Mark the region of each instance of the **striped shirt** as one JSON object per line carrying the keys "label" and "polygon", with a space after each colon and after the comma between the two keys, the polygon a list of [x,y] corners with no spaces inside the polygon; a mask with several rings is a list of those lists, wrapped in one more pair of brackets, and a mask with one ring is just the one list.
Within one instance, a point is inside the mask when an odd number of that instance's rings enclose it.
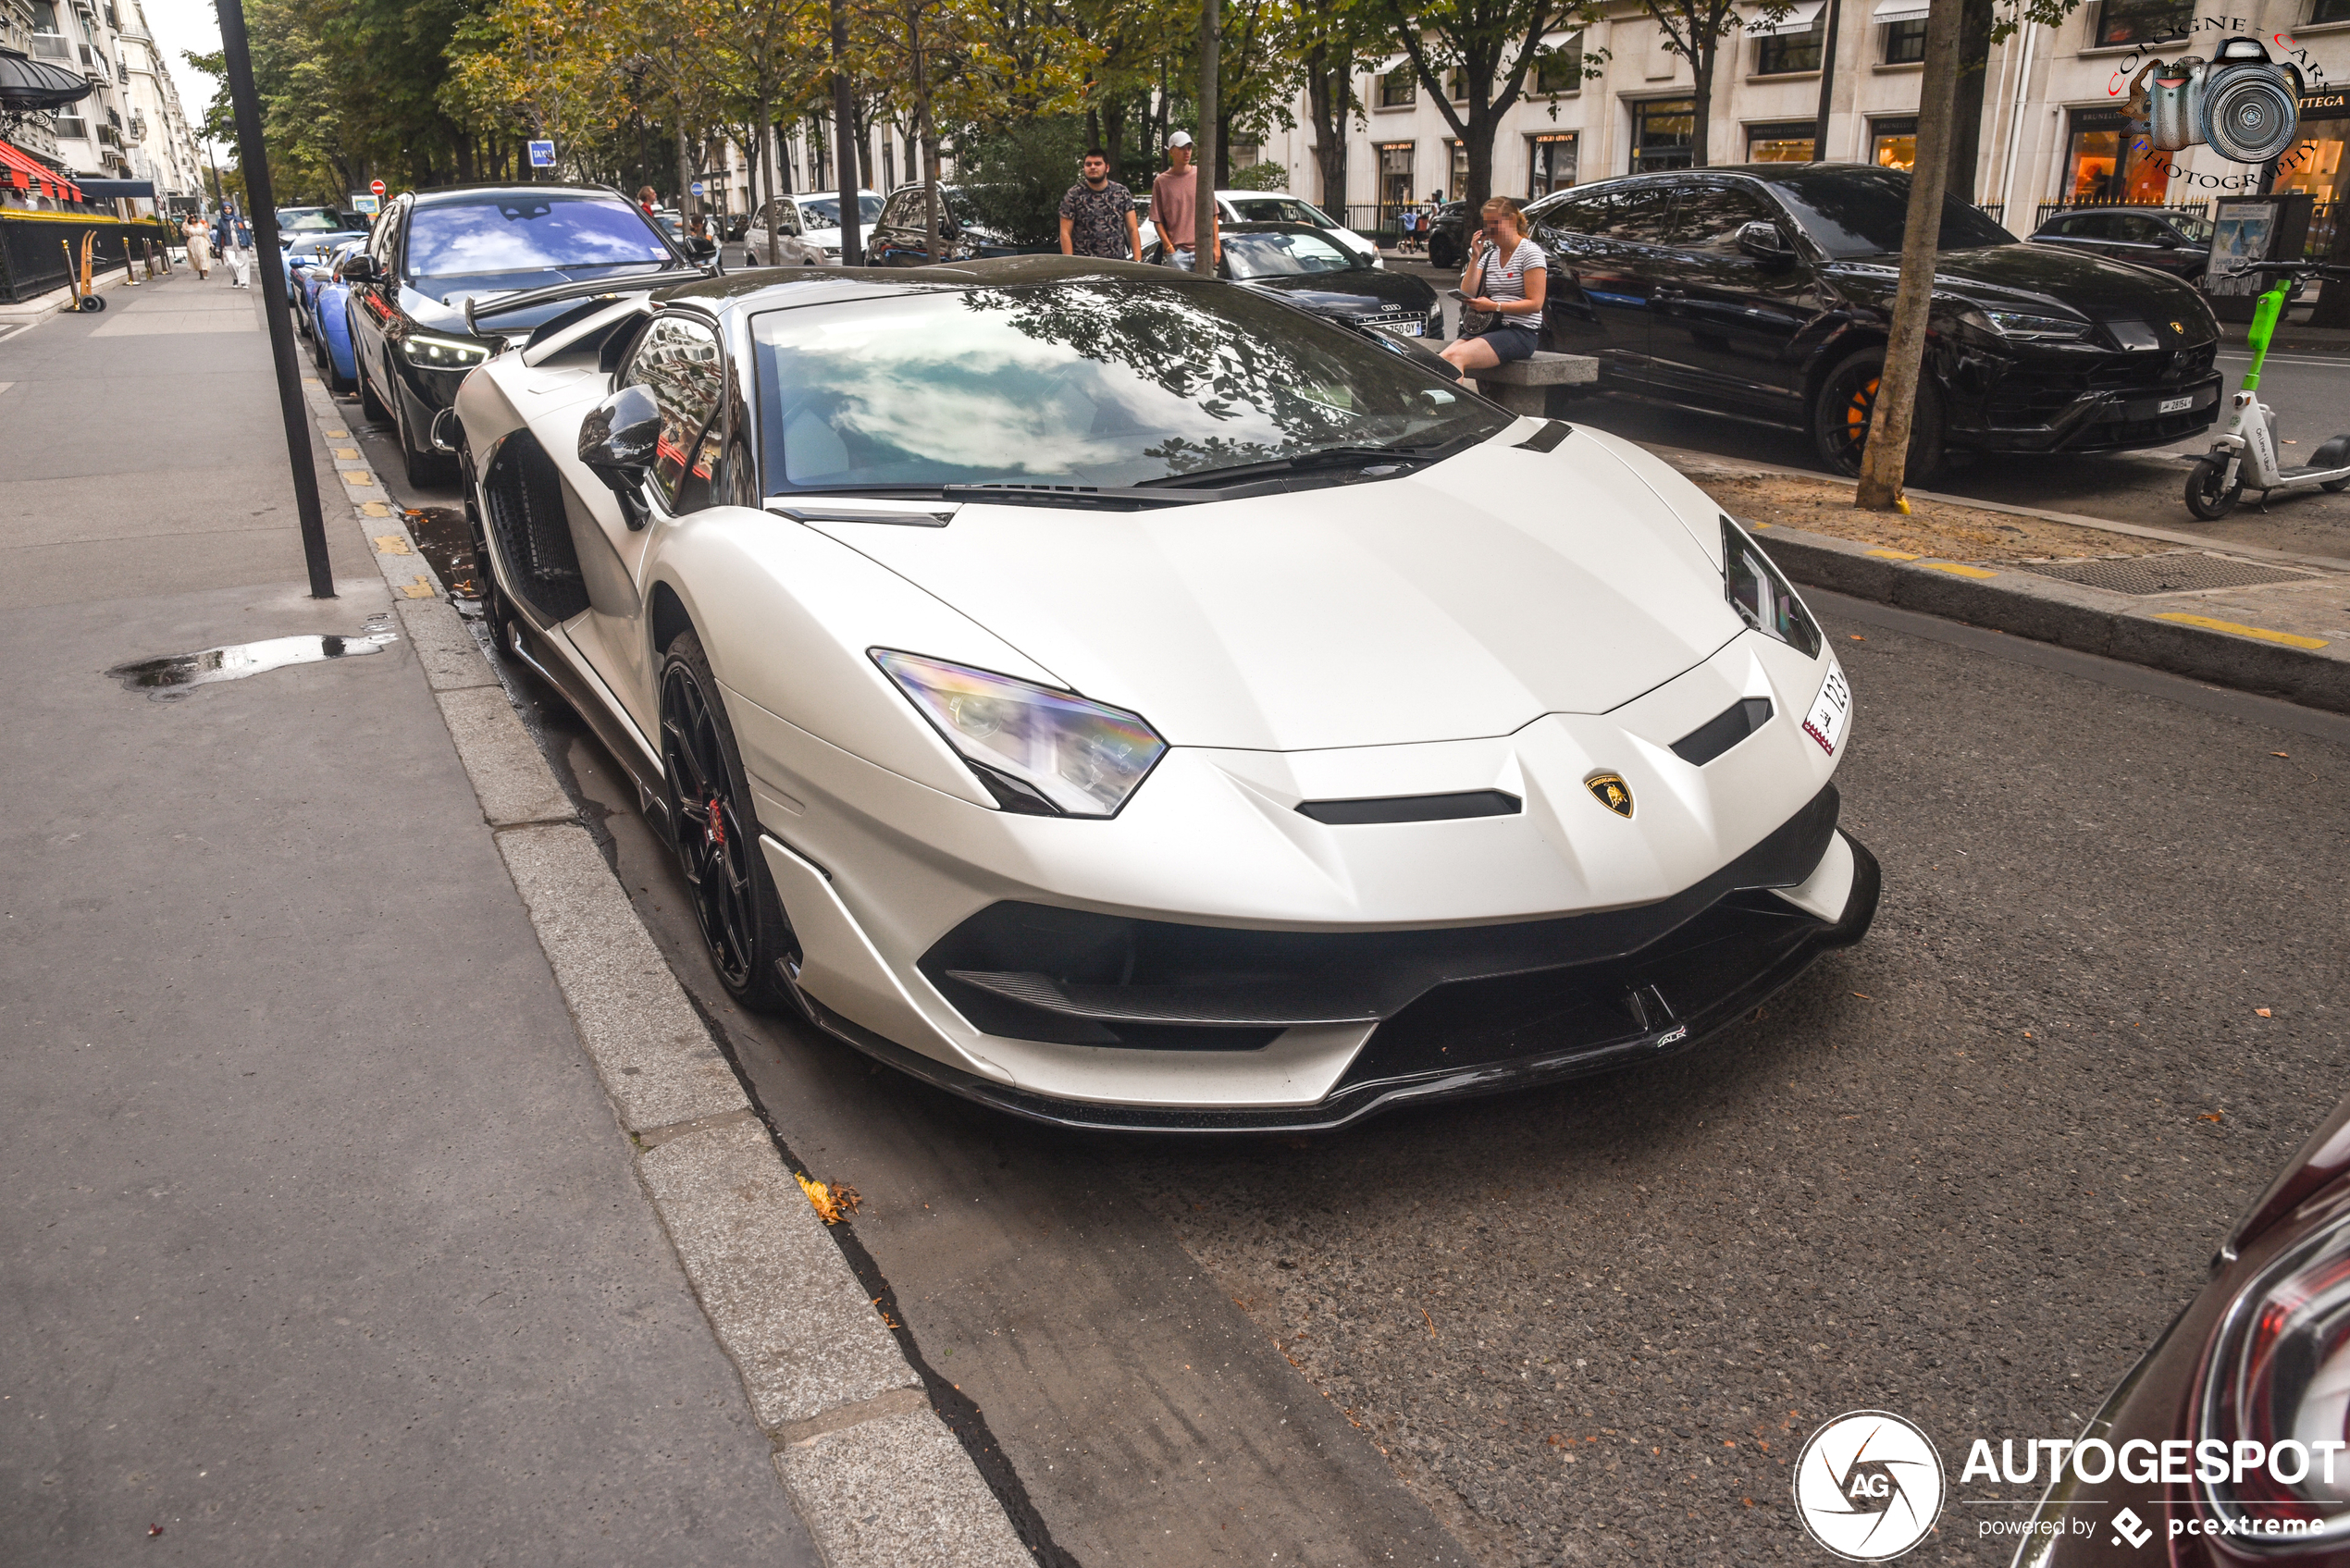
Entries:
{"label": "striped shirt", "polygon": [[[1547,268],[1545,253],[1529,239],[1522,239],[1505,261],[1492,260],[1490,243],[1482,253],[1488,258],[1481,273],[1478,292],[1498,303],[1527,300],[1525,275],[1531,270]],[[1537,316],[1532,314],[1503,313],[1496,326],[1525,330],[1540,330]]]}

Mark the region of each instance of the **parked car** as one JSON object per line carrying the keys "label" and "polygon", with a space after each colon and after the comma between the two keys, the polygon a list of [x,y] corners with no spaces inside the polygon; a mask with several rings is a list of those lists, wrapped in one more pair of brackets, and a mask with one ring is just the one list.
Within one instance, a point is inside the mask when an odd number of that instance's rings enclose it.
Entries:
{"label": "parked car", "polygon": [[365,237],[343,240],[329,247],[301,256],[289,253],[292,314],[299,335],[315,338],[317,322],[316,301],[321,288],[330,276],[336,264],[363,245]]}
{"label": "parked car", "polygon": [[367,230],[364,223],[356,229],[316,229],[281,236],[280,253],[274,265],[288,291],[289,302],[299,307],[298,269],[324,259],[340,246],[353,241],[365,241]]}
{"label": "parked car", "polygon": [[610,281],[701,272],[643,212],[616,191],[600,186],[458,187],[402,194],[390,203],[365,249],[341,264],[363,413],[396,425],[410,481],[430,483],[448,466],[431,436],[466,375],[502,348],[504,332],[526,329],[575,302],[558,302],[500,316],[497,333],[476,333],[468,322],[467,302],[569,283]]}
{"label": "parked car", "polygon": [[[1307,311],[1358,327],[1378,327],[1409,338],[1441,338],[1444,329],[1441,300],[1429,283],[1418,276],[1376,267],[1357,251],[1341,247],[1326,230],[1307,225],[1278,223],[1233,223],[1221,229],[1222,264],[1218,276],[1258,290],[1272,293]],[[1155,263],[1164,259],[1164,247],[1153,247],[1144,258]]]}
{"label": "parked car", "polygon": [[350,287],[340,275],[343,265],[365,248],[355,242],[340,251],[319,273],[310,312],[314,326],[311,337],[313,357],[331,395],[349,396],[356,388],[357,367],[352,347],[348,303]]}
{"label": "parked car", "polygon": [[[1234,189],[1217,191],[1219,225],[1263,222],[1296,224],[1315,228],[1341,248],[1365,257],[1368,265],[1384,266],[1385,263],[1376,243],[1335,220],[1317,205],[1292,195]],[[1146,253],[1158,242],[1158,236],[1148,217],[1148,188],[1136,197],[1143,248]]]}
{"label": "parked car", "polygon": [[1441,268],[1451,268],[1464,265],[1466,260],[1466,237],[1468,228],[1467,204],[1460,200],[1441,204],[1429,217],[1425,236],[1427,259],[1429,265]]}
{"label": "parked car", "polygon": [[[743,232],[748,265],[768,265],[773,245],[773,265],[841,265],[841,211],[837,193],[813,192],[779,196],[764,205]],[[859,193],[860,240],[881,215],[884,199],[876,192],[865,191]]]}
{"label": "parked car", "polygon": [[2054,214],[2029,237],[2031,241],[2150,267],[2194,282],[2205,274],[2214,225],[2202,215],[2171,209],[2105,207],[2080,208]]}
{"label": "parked car", "polygon": [[[1532,236],[1551,258],[1542,346],[1601,357],[1604,391],[1807,431],[1822,462],[1842,474],[1857,473],[1889,329],[1909,197],[1909,173],[1874,166],[1765,164],[1617,179],[1560,191],[1527,208]],[[1950,199],[1942,217],[1935,298],[1909,463],[1912,475],[1929,475],[1951,448],[2001,453],[2109,451],[2167,445],[2209,426],[2219,412],[2218,326],[2203,296],[2179,280],[2055,246],[2021,243],[1977,209]]]}
{"label": "parked car", "polygon": [[365,234],[371,225],[367,216],[356,212],[326,206],[277,207],[274,211],[281,245],[293,239],[332,232]]}
{"label": "parked car", "polygon": [[680,864],[716,976],[741,1006],[793,1008],[884,1064],[1020,1117],[1084,1127],[1204,1130],[1329,1128],[1380,1110],[1656,1060],[1748,1014],[1820,954],[1862,937],[1879,895],[1875,862],[1835,824],[1850,700],[1831,644],[1761,549],[1693,486],[1629,441],[1508,414],[1371,339],[1311,320],[1263,292],[1167,270],[1052,255],[972,261],[917,290],[878,275],[729,277],[588,305],[469,377],[457,396],[489,622],[562,689],[635,779]]}
{"label": "parked car", "polygon": [[[2141,1528],[2164,1541],[2158,1559],[2173,1568],[2336,1568],[2350,1553],[2350,1459],[2344,1455],[2345,1281],[2350,1281],[2350,1100],[2336,1107],[2225,1238],[2211,1263],[2210,1278],[2082,1428],[2075,1442],[2105,1445],[2095,1463],[2111,1474],[2088,1486],[2069,1464],[2047,1490],[2014,1559],[2017,1568],[2068,1568],[2128,1562],[2120,1536],[2142,1545]],[[2223,1456],[2216,1465],[2183,1461],[2209,1453]],[[2300,1450],[2274,1459],[2270,1451],[2284,1444]]]}
{"label": "parked car", "polygon": [[[888,197],[866,238],[863,260],[867,265],[897,267],[929,265],[925,191],[921,185],[901,187]],[[1058,248],[1017,244],[974,216],[968,192],[957,186],[939,186],[942,260],[957,262],[987,257],[1039,253]]]}

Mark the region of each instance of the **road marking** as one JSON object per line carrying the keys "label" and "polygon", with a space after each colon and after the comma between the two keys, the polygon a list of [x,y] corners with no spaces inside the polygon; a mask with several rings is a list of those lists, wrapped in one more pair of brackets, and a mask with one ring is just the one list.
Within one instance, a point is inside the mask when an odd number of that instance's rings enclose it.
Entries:
{"label": "road marking", "polygon": [[429,599],[435,598],[435,588],[427,578],[420,574],[414,577],[410,583],[402,586],[400,590],[403,597],[414,599]]}
{"label": "road marking", "polygon": [[347,484],[357,487],[372,487],[377,484],[372,474],[365,470],[339,470],[340,475]]}
{"label": "road marking", "polygon": [[349,437],[350,433],[348,429],[337,427],[327,427],[323,433],[331,438],[344,438]]}
{"label": "road marking", "polygon": [[1917,553],[1907,552],[1884,547],[1869,549],[1863,553],[1872,557],[1900,561],[1913,561],[1922,559]]}
{"label": "road marking", "polygon": [[388,518],[393,514],[387,503],[377,501],[361,502],[361,510],[364,515],[372,518]]}
{"label": "road marking", "polygon": [[1997,576],[1997,572],[1964,564],[1944,562],[1929,562],[1924,563],[1925,568],[1969,578],[1985,579]]}
{"label": "road marking", "polygon": [[361,460],[362,454],[356,448],[333,448],[330,456],[339,461],[353,462]]}
{"label": "road marking", "polygon": [[2327,640],[2282,632],[2183,612],[2170,612],[2157,615],[2154,619],[2185,624],[2305,649],[2317,650],[2331,646]]}
{"label": "road marking", "polygon": [[414,554],[403,536],[395,534],[377,537],[373,540],[378,554]]}

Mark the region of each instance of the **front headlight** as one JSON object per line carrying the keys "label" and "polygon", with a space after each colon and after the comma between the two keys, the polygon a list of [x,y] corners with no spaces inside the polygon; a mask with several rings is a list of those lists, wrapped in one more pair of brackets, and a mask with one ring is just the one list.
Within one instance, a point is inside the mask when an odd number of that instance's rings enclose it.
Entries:
{"label": "front headlight", "polygon": [[1722,523],[1726,598],[1750,626],[1815,659],[1824,643],[1820,629],[1782,574],[1744,531],[1725,514]]}
{"label": "front headlight", "polygon": [[978,669],[877,648],[869,651],[877,664],[942,733],[1007,811],[1104,818],[1115,815],[1168,747],[1140,716],[1066,693]]}
{"label": "front headlight", "polygon": [[2093,329],[2092,322],[2014,312],[1967,307],[1960,312],[1959,320],[1994,337],[2014,341],[2069,341],[2084,340]]}
{"label": "front headlight", "polygon": [[399,342],[402,352],[410,363],[423,368],[442,370],[464,369],[482,364],[490,356],[490,351],[481,344],[443,338],[423,333],[410,333]]}

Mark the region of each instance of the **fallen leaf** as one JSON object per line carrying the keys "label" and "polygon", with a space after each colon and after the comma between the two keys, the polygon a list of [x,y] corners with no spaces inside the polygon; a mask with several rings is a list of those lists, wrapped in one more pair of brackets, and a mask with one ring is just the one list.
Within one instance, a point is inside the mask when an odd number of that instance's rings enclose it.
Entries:
{"label": "fallen leaf", "polygon": [[147,1533],[150,1537],[159,1537],[164,1534],[164,1528],[160,1524],[151,1525]]}
{"label": "fallen leaf", "polygon": [[2034,1038],[2031,1031],[2025,1031],[2022,1032],[2024,1038]]}
{"label": "fallen leaf", "polygon": [[1868,994],[1855,992],[1850,994],[1861,999],[1873,999],[1873,997]]}
{"label": "fallen leaf", "polygon": [[1427,1322],[1429,1332],[1432,1338],[1438,1337],[1433,1325],[1432,1316],[1429,1315],[1427,1308],[1423,1305],[1423,1315]]}
{"label": "fallen leaf", "polygon": [[861,1199],[854,1188],[842,1184],[825,1184],[796,1171],[795,1177],[813,1207],[827,1225],[836,1224],[854,1214]]}
{"label": "fallen leaf", "polygon": [[1849,640],[1858,641],[1862,641],[1867,640],[1862,635],[1849,635]]}
{"label": "fallen leaf", "polygon": [[2197,1119],[2217,1123],[2221,1120],[2225,1113],[2221,1110],[2200,1115]]}
{"label": "fallen leaf", "polygon": [[2271,1018],[2271,1009],[2266,1007],[2255,1008],[2256,1015],[2263,1019]]}
{"label": "fallen leaf", "polygon": [[2282,751],[2274,751],[2270,754],[2274,758],[2284,759],[2289,758],[2289,753]]}

